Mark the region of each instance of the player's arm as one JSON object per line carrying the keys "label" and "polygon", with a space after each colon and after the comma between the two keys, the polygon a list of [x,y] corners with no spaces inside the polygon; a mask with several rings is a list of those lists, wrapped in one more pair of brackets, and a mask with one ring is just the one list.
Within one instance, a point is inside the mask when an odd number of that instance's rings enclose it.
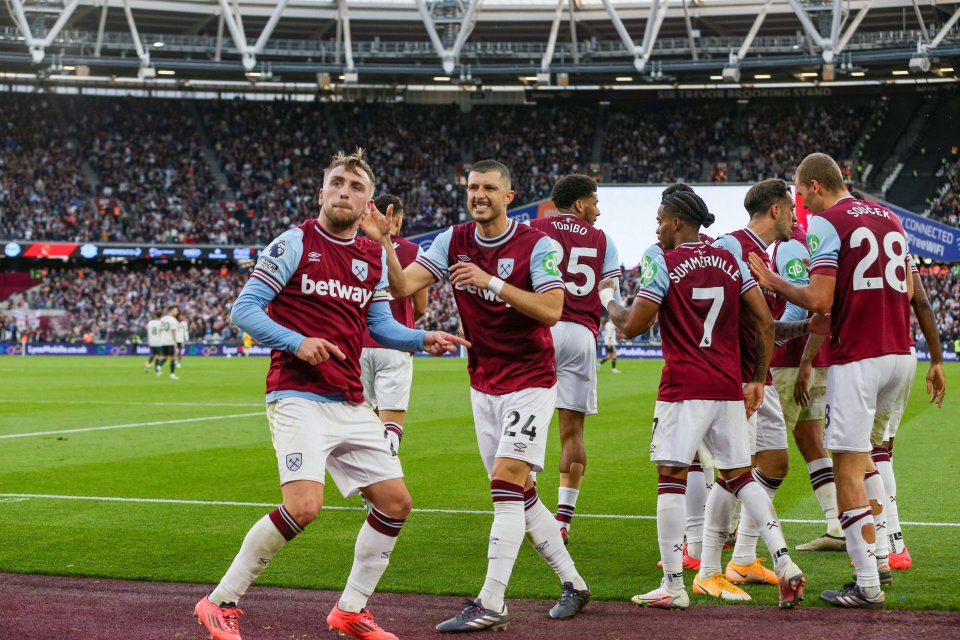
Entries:
{"label": "player's arm", "polygon": [[414,320],[419,320],[425,313],[428,301],[428,289],[425,287],[412,295],[412,301]]}
{"label": "player's arm", "polygon": [[456,352],[461,344],[470,348],[470,343],[463,339],[441,331],[428,332],[409,328],[396,321],[392,314],[386,296],[369,304],[367,315],[367,324],[371,337],[384,347],[405,351],[416,352],[425,351],[434,355],[441,355],[447,352]]}
{"label": "player's arm", "polygon": [[917,271],[912,271],[912,277],[908,279],[913,281],[913,296],[910,300],[920,328],[927,343],[930,356],[930,364],[926,375],[927,391],[930,396],[930,402],[942,407],[945,391],[945,378],[942,349],[935,317],[920,276]]}
{"label": "player's arm", "polygon": [[798,368],[797,378],[795,382],[794,399],[798,405],[805,408],[809,406],[810,397],[809,394],[809,386],[812,375],[813,361],[823,344],[829,336],[829,332],[825,333],[812,333],[809,338],[804,348]]}
{"label": "player's arm", "polygon": [[474,286],[480,289],[486,289],[496,294],[504,301],[522,313],[538,321],[551,326],[557,323],[562,315],[564,294],[562,282],[558,280],[557,285],[538,291],[526,291],[508,283],[487,273],[473,262],[458,262],[449,268],[451,284],[462,286]]}
{"label": "player's arm", "polygon": [[628,310],[615,299],[614,281],[606,278],[600,285],[601,304],[607,311],[614,324],[628,339],[646,332],[653,326],[663,299],[669,288],[669,280],[668,273],[661,249],[654,245],[646,250],[641,263],[641,286]]}

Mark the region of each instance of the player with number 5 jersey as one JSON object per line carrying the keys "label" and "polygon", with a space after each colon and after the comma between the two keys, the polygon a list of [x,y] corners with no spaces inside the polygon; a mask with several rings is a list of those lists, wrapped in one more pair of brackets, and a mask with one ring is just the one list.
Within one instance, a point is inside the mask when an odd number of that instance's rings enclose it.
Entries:
{"label": "player with number 5 jersey", "polygon": [[596,180],[581,174],[570,174],[560,179],[553,188],[552,197],[558,211],[557,215],[531,221],[530,226],[546,234],[552,240],[565,289],[563,313],[559,322],[551,328],[556,356],[557,378],[557,401],[561,449],[559,468],[560,478],[556,518],[566,545],[586,465],[586,454],[583,437],[585,416],[597,414],[597,369],[595,362],[601,317],[601,307],[596,285],[604,278],[613,278],[618,284],[621,274],[616,246],[608,235],[594,226],[599,215]]}
{"label": "player with number 5 jersey", "polygon": [[806,157],[796,171],[796,191],[815,215],[810,220],[807,239],[811,252],[810,285],[797,286],[773,274],[762,262],[751,256],[751,267],[763,287],[774,290],[792,303],[818,313],[831,313],[830,366],[828,370],[825,415],[825,445],[832,451],[840,521],[845,533],[847,550],[856,567],[856,581],[838,590],[823,591],[821,598],[838,607],[883,609],[885,597],[881,590],[879,568],[887,563],[877,548],[874,520],[882,511],[882,497],[868,496],[864,476],[869,460],[874,417],[893,406],[906,385],[912,384],[912,366],[909,341],[909,302],[913,294],[913,282],[907,262],[907,241],[900,221],[886,206],[853,198],[847,190],[837,163],[826,154],[816,153]]}

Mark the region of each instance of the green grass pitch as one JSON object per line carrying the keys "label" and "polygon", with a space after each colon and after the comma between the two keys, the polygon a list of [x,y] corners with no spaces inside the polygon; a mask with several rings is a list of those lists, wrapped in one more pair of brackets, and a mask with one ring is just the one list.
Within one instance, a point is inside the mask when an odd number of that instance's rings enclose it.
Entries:
{"label": "green grass pitch", "polygon": [[[141,358],[0,357],[0,571],[216,584],[234,556],[248,527],[280,500],[275,460],[261,403],[267,359],[188,359],[178,381],[143,373]],[[492,515],[487,480],[476,450],[464,360],[417,359],[414,387],[401,456],[415,508],[405,526],[380,590],[474,596],[485,575],[487,539]],[[661,361],[619,361],[623,374],[615,377],[607,367],[599,374],[600,415],[587,420],[588,467],[569,549],[597,599],[624,599],[654,587],[660,580],[655,520],[589,517],[585,514],[654,516],[657,474],[646,453]],[[959,609],[960,593],[954,583],[960,516],[960,440],[960,402],[951,391],[942,410],[927,404],[922,383],[927,364],[919,363],[913,395],[894,451],[902,521],[923,523],[903,526],[915,567],[896,574],[886,602],[889,608]],[[327,510],[276,558],[257,584],[310,588],[341,589],[351,565],[353,542],[364,517],[357,499],[345,502],[330,483],[326,505],[352,508]],[[821,516],[800,456],[792,451],[792,470],[775,501],[781,518],[818,520]],[[851,576],[845,553],[793,553],[808,578],[808,605],[817,606],[820,589],[838,587]],[[556,597],[559,588],[550,569],[525,544],[514,571],[508,597]],[[549,508],[555,508],[559,442],[554,419],[540,493]],[[790,547],[822,532],[822,524],[784,523]],[[755,603],[775,604],[775,587],[749,587]],[[960,383],[960,364],[946,367],[949,386]],[[129,501],[69,500],[61,496],[124,498]],[[476,513],[442,513],[428,510],[480,511]],[[83,430],[103,426],[121,426],[110,430]],[[74,433],[22,435],[70,430]]]}

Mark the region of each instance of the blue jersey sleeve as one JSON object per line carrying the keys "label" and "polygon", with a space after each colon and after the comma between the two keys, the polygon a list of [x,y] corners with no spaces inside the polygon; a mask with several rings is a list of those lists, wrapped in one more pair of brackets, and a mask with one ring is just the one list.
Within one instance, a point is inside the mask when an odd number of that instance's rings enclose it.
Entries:
{"label": "blue jersey sleeve", "polygon": [[279,294],[295,272],[299,265],[303,250],[303,233],[300,228],[287,230],[273,241],[261,252],[251,277],[259,280]]}
{"label": "blue jersey sleeve", "polygon": [[617,248],[611,237],[604,231],[606,239],[606,248],[602,265],[602,278],[618,278],[622,277],[618,252]]}
{"label": "blue jersey sleeve", "polygon": [[636,297],[647,299],[659,305],[667,294],[670,282],[664,257],[663,250],[656,244],[647,249],[641,262],[640,287]]}
{"label": "blue jersey sleeve", "polygon": [[276,291],[260,279],[252,277],[246,283],[232,308],[231,321],[251,336],[259,343],[271,348],[296,353],[305,336],[297,332],[282,326],[271,319],[264,310],[269,303],[276,295]]}
{"label": "blue jersey sleeve", "polygon": [[449,259],[449,249],[451,240],[453,233],[453,228],[451,227],[437,236],[427,251],[424,252],[417,257],[416,261],[423,266],[439,281],[448,275]]}
{"label": "blue jersey sleeve", "polygon": [[818,270],[824,270],[825,275],[835,275],[841,241],[836,229],[829,221],[818,215],[810,218],[807,233],[807,243],[811,251],[810,268],[811,275]]}
{"label": "blue jersey sleeve", "polygon": [[712,246],[725,249],[734,255],[739,260],[743,261],[742,247],[739,241],[730,235],[724,235],[717,238],[714,242]]}
{"label": "blue jersey sleeve", "polygon": [[[792,239],[779,245],[776,254],[777,262],[776,267],[779,274],[792,284],[803,286],[809,284],[810,280],[805,260],[809,260],[809,252],[804,244],[796,239]],[[800,321],[808,318],[808,311],[792,303],[788,302],[780,320],[786,322]]]}
{"label": "blue jersey sleeve", "polygon": [[423,351],[425,331],[411,329],[401,324],[394,319],[389,304],[386,300],[376,300],[369,305],[367,315],[367,324],[370,334],[374,340],[385,347],[402,351],[417,352]]}
{"label": "blue jersey sleeve", "polygon": [[559,266],[555,247],[552,240],[548,237],[544,236],[536,243],[531,254],[530,265],[530,273],[533,290],[538,293],[557,288],[564,288]]}

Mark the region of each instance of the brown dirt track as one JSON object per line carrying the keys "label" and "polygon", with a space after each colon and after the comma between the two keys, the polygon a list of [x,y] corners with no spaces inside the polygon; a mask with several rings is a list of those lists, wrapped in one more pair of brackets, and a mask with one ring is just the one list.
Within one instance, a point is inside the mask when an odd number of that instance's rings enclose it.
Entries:
{"label": "brown dirt track", "polygon": [[[621,602],[594,602],[574,621],[553,621],[545,616],[551,602],[531,600],[509,600],[512,623],[507,632],[477,636],[499,640],[679,640],[683,639],[742,640],[751,636],[765,640],[844,639],[851,636],[911,640],[960,638],[960,612],[883,611],[875,612],[815,608],[787,611],[766,607],[695,605],[683,612],[642,610]],[[204,587],[196,585],[5,574],[0,574],[0,640],[201,640],[207,636],[191,616],[194,603],[204,594]],[[338,638],[323,622],[337,594],[307,590],[253,587],[241,604],[248,613],[241,620],[245,640],[305,640]],[[432,626],[459,610],[458,598],[396,594],[376,594],[370,604],[380,623],[404,640],[439,639]]]}

